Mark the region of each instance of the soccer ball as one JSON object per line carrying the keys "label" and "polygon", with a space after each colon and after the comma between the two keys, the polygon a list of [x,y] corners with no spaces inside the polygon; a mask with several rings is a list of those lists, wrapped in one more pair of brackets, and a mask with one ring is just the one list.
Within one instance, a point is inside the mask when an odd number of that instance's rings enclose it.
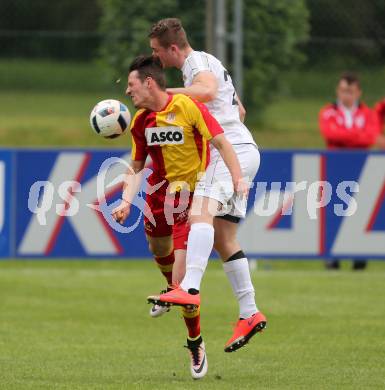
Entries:
{"label": "soccer ball", "polygon": [[93,130],[99,135],[106,138],[115,138],[123,134],[130,123],[131,119],[131,115],[128,109],[124,104],[117,100],[111,99],[100,101],[92,110],[90,116],[90,123]]}

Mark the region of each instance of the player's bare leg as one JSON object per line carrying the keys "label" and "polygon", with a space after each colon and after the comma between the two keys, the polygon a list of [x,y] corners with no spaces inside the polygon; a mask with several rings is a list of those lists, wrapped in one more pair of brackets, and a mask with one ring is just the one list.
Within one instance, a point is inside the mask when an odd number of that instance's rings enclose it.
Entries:
{"label": "player's bare leg", "polygon": [[175,259],[172,272],[172,283],[174,286],[178,286],[180,284],[184,277],[186,269],[186,250],[180,249],[175,249],[174,251],[174,255]]}
{"label": "player's bare leg", "polygon": [[[165,292],[169,291],[173,282],[172,277],[173,267],[175,260],[173,245],[172,236],[157,237],[153,237],[146,235],[149,245],[149,250],[153,253],[155,261],[161,272],[165,278],[167,282],[167,289],[163,291]],[[150,316],[155,318],[160,316],[171,310],[166,306],[162,306],[155,304],[150,308]]]}
{"label": "player's bare leg", "polygon": [[237,238],[238,223],[236,218],[232,218],[226,219],[222,218],[215,218],[214,224],[215,230],[215,234],[214,247],[224,261],[223,266],[231,285],[239,304],[239,319],[234,330],[233,336],[228,340],[225,346],[225,351],[230,352],[234,351],[246,344],[253,335],[265,328],[266,324],[266,318],[258,309],[255,302],[255,291],[251,279],[248,261],[239,244]]}

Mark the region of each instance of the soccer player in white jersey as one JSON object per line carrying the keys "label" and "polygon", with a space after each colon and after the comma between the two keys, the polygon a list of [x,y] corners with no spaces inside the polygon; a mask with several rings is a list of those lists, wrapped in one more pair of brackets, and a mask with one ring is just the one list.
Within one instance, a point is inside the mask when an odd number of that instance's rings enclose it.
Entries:
{"label": "soccer player in white jersey", "polygon": [[[169,304],[185,306],[200,304],[200,285],[213,245],[223,260],[223,266],[239,304],[239,318],[232,336],[225,345],[225,352],[232,352],[245,345],[254,334],[265,328],[267,319],[258,309],[255,302],[255,295],[247,260],[237,240],[237,229],[240,219],[246,217],[246,199],[238,197],[234,190],[230,174],[218,153],[211,149],[211,160],[204,177],[197,183],[190,218],[191,229],[189,234],[186,258],[186,274],[178,288],[165,294],[149,297],[149,301],[158,304]],[[204,103],[223,128],[226,137],[234,147],[245,178],[251,182],[257,172],[260,162],[259,152],[251,134],[243,122],[245,111],[235,91],[230,75],[219,60],[207,53],[193,50],[190,46],[180,20],[175,18],[159,20],[152,28],[149,35],[153,55],[159,58],[165,68],[174,66],[183,72],[184,88],[168,88],[168,92],[186,94]],[[222,209],[222,213],[215,216],[209,211]]]}

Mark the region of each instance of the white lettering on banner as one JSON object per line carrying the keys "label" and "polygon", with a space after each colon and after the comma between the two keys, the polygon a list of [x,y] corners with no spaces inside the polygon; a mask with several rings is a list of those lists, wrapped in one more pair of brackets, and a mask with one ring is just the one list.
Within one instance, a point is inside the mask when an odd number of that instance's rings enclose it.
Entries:
{"label": "white lettering on banner", "polygon": [[67,216],[71,217],[75,215],[79,210],[79,202],[73,195],[74,192],[81,193],[81,184],[76,181],[66,181],[61,183],[58,189],[58,193],[61,199],[65,200],[65,203],[59,204],[56,205],[56,213],[60,216]]}
{"label": "white lettering on banner", "polygon": [[302,181],[300,182],[287,182],[286,184],[283,201],[282,210],[282,215],[292,215],[293,209],[293,201],[296,193],[301,191],[305,191],[307,186],[307,182],[306,181]]}
{"label": "white lettering on banner", "polygon": [[383,256],[385,253],[385,232],[375,231],[371,231],[371,226],[377,215],[378,210],[376,206],[380,204],[385,196],[385,156],[377,155],[369,155],[362,170],[359,181],[360,190],[354,198],[357,205],[356,212],[348,218],[344,218],[342,222],[331,250],[332,255],[338,256],[347,255],[364,255]]}
{"label": "white lettering on banner", "polygon": [[[55,207],[49,207],[45,213],[46,225],[40,225],[41,214],[37,214],[33,215],[29,223],[23,238],[18,249],[19,254],[25,255],[28,254],[33,255],[46,254],[52,247],[61,227],[62,217],[57,214]],[[59,187],[62,183],[70,178],[77,178],[88,156],[84,153],[60,153],[52,169],[48,180],[54,189]],[[49,203],[54,204],[61,203],[62,200],[57,192],[54,190],[52,201],[45,198],[51,194],[45,190],[41,195],[40,204],[44,205]]]}
{"label": "white lettering on banner", "polygon": [[29,211],[35,214],[40,225],[45,226],[47,223],[46,214],[52,206],[54,195],[55,190],[53,184],[49,181],[36,181],[30,188],[29,192],[28,201],[28,207]]}
{"label": "white lettering on banner", "polygon": [[[80,206],[79,212],[69,220],[83,246],[88,254],[100,255],[105,254],[116,255],[122,253],[123,251],[109,224],[105,219],[103,214],[99,211],[98,198],[103,191],[103,188],[98,187],[98,181],[99,173],[82,185],[82,191],[77,196]],[[119,176],[123,181],[124,179],[127,166],[123,164],[108,165],[108,169],[103,174],[103,180],[105,184],[114,182],[112,186],[107,186],[110,192],[105,194],[106,199],[109,194],[122,189],[122,181],[115,180]],[[130,156],[127,154],[120,158],[125,161],[130,161]]]}
{"label": "white lettering on banner", "polygon": [[318,219],[318,210],[322,208],[327,206],[331,199],[332,193],[332,187],[329,182],[323,181],[318,181],[310,184],[308,189],[307,198],[307,207],[310,219]]}
{"label": "white lettering on banner", "polygon": [[[49,254],[54,246],[63,222],[63,218],[71,216],[68,220],[73,228],[80,242],[88,254],[118,254],[121,250],[119,244],[106,223],[102,214],[92,208],[82,206],[96,202],[96,177],[82,184],[81,191],[79,182],[89,159],[89,155],[85,153],[72,153],[62,152],[58,157],[48,179],[54,189],[59,191],[54,191],[53,198],[49,200],[50,205],[55,205],[60,207],[49,207],[45,213],[46,226],[40,225],[38,216],[36,212],[31,219],[18,250],[19,254],[26,255],[34,255]],[[107,172],[110,180],[123,173],[124,167],[118,165]],[[45,198],[49,193],[44,192],[43,197],[36,204],[44,204]],[[70,177],[75,179],[71,182],[66,182]],[[77,191],[76,198],[72,193]],[[127,154],[122,158],[128,158]],[[61,211],[58,216],[57,210]]]}
{"label": "white lettering on banner", "polygon": [[[135,230],[141,221],[142,214],[144,214],[155,227],[156,222],[145,200],[145,197],[141,197],[140,194],[129,194],[127,196],[134,195],[130,204],[136,206],[140,211],[136,221],[130,221],[129,227],[122,225],[113,219],[111,213],[114,208],[120,206],[121,199],[107,206],[106,197],[106,189],[113,192],[113,188],[121,188],[124,181],[127,191],[134,189],[137,185],[141,186],[144,193],[151,194],[159,189],[165,182],[165,180],[153,186],[149,185],[147,179],[152,174],[152,170],[146,167],[137,175],[134,175],[134,171],[128,162],[122,158],[112,157],[105,160],[102,164],[97,175],[96,189],[97,191],[97,204],[87,204],[87,206],[102,212],[105,219],[104,220],[113,230],[120,233],[127,234]],[[106,185],[107,175],[111,176],[111,168],[115,166],[114,172],[116,172],[116,166],[124,167],[123,173],[119,174]],[[138,184],[137,180],[141,181]],[[127,175],[128,172],[132,173]]]}
{"label": "white lettering on banner", "polygon": [[256,199],[262,199],[254,203],[254,213],[259,216],[269,217],[275,214],[282,204],[281,182],[271,182],[271,190],[267,193],[267,185],[267,182],[257,183],[256,190]]}
{"label": "white lettering on banner", "polygon": [[[78,213],[72,217],[68,219],[87,254],[100,255],[116,255],[122,253],[123,250],[105,218],[98,206],[98,195],[102,189],[98,188],[98,174],[82,184],[82,191],[76,197],[80,205]],[[116,164],[109,167],[103,175],[104,179],[104,183],[114,183],[108,186],[108,193],[104,193],[106,198],[112,193],[121,190],[125,172],[126,172],[127,166],[123,164]],[[130,161],[130,155],[127,154],[121,157],[122,161]],[[117,176],[121,178],[121,182],[116,180]]]}
{"label": "white lettering on banner", "polygon": [[[346,190],[349,188],[351,192],[355,193],[359,192],[359,184],[355,181],[343,181],[338,184],[336,191],[337,195],[345,204],[340,203],[334,205],[334,214],[341,217],[345,216],[349,217],[355,214],[358,206],[355,198],[350,195]],[[344,204],[347,206],[345,209]]]}
{"label": "white lettering on banner", "polygon": [[2,232],[4,224],[5,218],[5,169],[5,165],[4,161],[0,161],[0,233]]}
{"label": "white lettering on banner", "polygon": [[[298,154],[293,156],[293,182],[298,184],[291,191],[287,189],[283,192],[275,190],[271,193],[266,193],[266,196],[278,199],[280,204],[279,213],[289,205],[289,207],[293,206],[292,219],[292,229],[272,229],[271,224],[276,215],[258,215],[253,212],[248,213],[244,223],[241,224],[239,235],[241,245],[246,252],[255,253],[268,253],[274,255],[288,255],[292,254],[309,255],[318,255],[320,248],[319,240],[320,232],[320,224],[318,218],[313,219],[309,218],[308,205],[308,196],[305,183],[312,183],[320,181],[321,157],[318,155],[302,155]],[[266,200],[264,196],[257,198],[255,208],[258,210],[262,210]],[[316,217],[321,212],[316,204],[312,212]],[[287,192],[295,193],[292,199]]]}

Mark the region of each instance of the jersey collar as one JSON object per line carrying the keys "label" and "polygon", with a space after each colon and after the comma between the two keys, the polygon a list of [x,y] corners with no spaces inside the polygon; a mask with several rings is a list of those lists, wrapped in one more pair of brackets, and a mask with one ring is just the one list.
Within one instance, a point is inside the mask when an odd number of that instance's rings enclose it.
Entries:
{"label": "jersey collar", "polygon": [[169,93],[166,94],[168,94],[168,98],[166,103],[165,106],[160,110],[156,112],[160,112],[165,111],[167,107],[168,107],[171,102],[173,98],[173,94]]}

